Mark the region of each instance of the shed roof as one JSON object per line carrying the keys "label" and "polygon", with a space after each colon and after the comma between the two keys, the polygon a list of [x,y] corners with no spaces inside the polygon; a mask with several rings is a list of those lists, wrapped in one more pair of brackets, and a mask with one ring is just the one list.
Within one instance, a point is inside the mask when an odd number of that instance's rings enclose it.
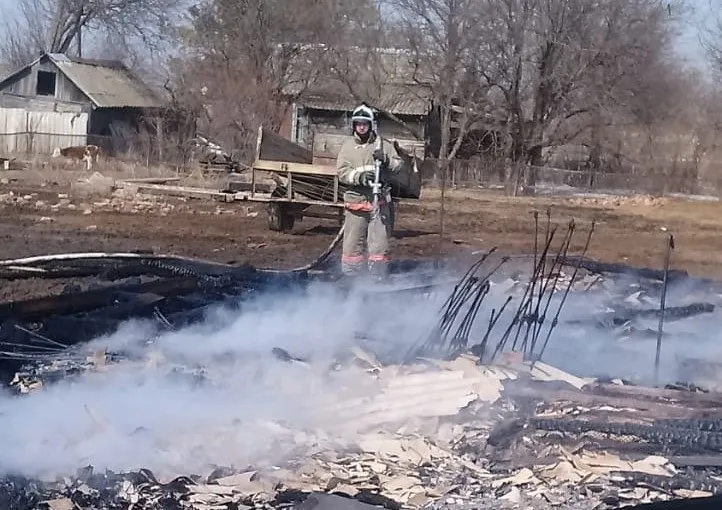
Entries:
{"label": "shed roof", "polygon": [[49,60],[98,108],[120,108],[124,107],[145,108],[154,108],[161,107],[163,102],[143,81],[132,73],[122,62],[113,60],[95,60],[74,58],[64,54],[48,53],[42,55],[36,60],[20,69],[4,77],[0,72],[0,86],[8,80],[36,65],[43,60]]}
{"label": "shed roof", "polygon": [[294,78],[298,74],[298,80],[290,79],[288,84],[283,88],[285,93],[294,97],[297,102],[311,108],[326,110],[351,110],[358,105],[359,100],[365,101],[375,107],[395,115],[406,115],[423,116],[428,114],[431,108],[431,90],[415,80],[415,70],[406,51],[389,48],[379,48],[368,50],[353,47],[349,48],[336,48],[324,47],[310,49],[316,52],[316,60],[323,62],[319,70],[311,76],[305,76],[302,70],[308,59],[307,52],[300,52],[297,58],[300,72],[294,65],[290,65],[289,78]]}
{"label": "shed roof", "polygon": [[[430,107],[430,102],[426,99],[417,97],[395,98],[390,96],[380,98],[378,102],[374,102],[374,106],[395,115],[423,116],[429,113]],[[350,112],[358,106],[358,101],[351,97],[339,98],[335,98],[312,95],[302,95],[298,99],[298,103],[308,108],[329,111],[346,111]]]}
{"label": "shed roof", "polygon": [[120,61],[100,60],[90,60],[71,58],[63,54],[47,54],[51,60],[98,108],[138,107],[136,108],[153,108],[162,106],[162,102],[150,88],[141,80],[137,77]]}

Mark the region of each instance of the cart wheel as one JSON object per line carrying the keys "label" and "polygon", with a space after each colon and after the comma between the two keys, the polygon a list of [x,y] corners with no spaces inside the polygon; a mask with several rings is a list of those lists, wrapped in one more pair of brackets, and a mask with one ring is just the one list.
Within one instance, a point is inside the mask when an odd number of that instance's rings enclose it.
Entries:
{"label": "cart wheel", "polygon": [[291,230],[295,223],[295,217],[290,212],[286,206],[286,204],[274,203],[270,203],[267,207],[267,222],[270,230],[280,232],[286,232]]}

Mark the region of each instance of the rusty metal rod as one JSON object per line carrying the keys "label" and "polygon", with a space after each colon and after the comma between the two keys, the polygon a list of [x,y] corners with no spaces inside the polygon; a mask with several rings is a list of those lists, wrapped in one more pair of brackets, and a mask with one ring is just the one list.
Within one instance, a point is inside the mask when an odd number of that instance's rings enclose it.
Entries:
{"label": "rusty metal rod", "polygon": [[553,319],[541,349],[538,356],[533,356],[533,349],[532,352],[532,363],[531,367],[533,367],[537,360],[541,360],[551,337],[552,332],[557,325],[559,316],[564,305],[572,285],[575,280],[583,258],[587,251],[590,244],[593,233],[595,229],[595,222],[593,221],[590,228],[582,255],[579,259],[577,264],[575,267],[562,299]]}
{"label": "rusty metal rod", "polygon": [[662,291],[660,302],[660,312],[657,335],[655,359],[655,382],[658,382],[663,331],[666,295],[668,284],[668,277],[671,254],[675,247],[673,235],[669,235],[666,250],[664,266],[664,271]]}

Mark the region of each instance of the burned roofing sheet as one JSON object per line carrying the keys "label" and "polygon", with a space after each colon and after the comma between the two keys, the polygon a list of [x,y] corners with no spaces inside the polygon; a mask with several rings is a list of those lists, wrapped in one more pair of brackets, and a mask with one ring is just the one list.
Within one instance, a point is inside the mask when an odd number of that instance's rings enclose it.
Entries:
{"label": "burned roofing sheet", "polygon": [[118,61],[76,59],[68,57],[62,54],[48,54],[49,57],[58,68],[99,108],[120,108],[124,107],[145,108],[156,108],[162,106],[162,102],[150,88],[130,71],[125,65]]}

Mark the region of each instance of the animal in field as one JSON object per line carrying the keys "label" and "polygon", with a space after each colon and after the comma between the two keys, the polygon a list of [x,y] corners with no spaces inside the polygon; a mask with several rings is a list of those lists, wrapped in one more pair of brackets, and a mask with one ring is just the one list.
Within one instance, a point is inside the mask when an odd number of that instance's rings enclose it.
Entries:
{"label": "animal in field", "polygon": [[93,162],[97,162],[100,152],[100,148],[96,145],[85,145],[81,146],[74,146],[66,147],[61,149],[56,147],[52,155],[53,159],[61,156],[75,161],[86,161],[88,169],[91,169]]}

